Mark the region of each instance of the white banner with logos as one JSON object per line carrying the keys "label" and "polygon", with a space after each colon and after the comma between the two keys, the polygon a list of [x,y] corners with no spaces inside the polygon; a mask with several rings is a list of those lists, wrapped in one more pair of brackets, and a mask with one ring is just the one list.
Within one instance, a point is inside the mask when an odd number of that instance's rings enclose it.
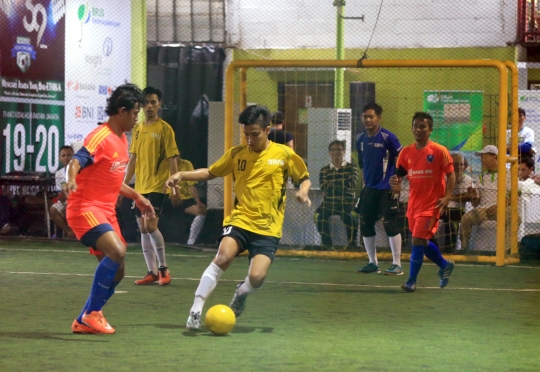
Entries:
{"label": "white banner with logos", "polygon": [[518,90],[518,106],[524,109],[526,113],[526,120],[524,125],[534,130],[535,134],[535,144],[534,146],[538,151],[540,143],[540,90]]}
{"label": "white banner with logos", "polygon": [[107,0],[92,0],[87,2],[79,1],[66,1],[65,77],[65,144],[69,145],[75,142],[82,142],[84,138],[99,122],[105,122],[108,118],[105,112],[106,100],[116,87],[131,80],[131,24],[130,1],[126,0],[113,1]]}

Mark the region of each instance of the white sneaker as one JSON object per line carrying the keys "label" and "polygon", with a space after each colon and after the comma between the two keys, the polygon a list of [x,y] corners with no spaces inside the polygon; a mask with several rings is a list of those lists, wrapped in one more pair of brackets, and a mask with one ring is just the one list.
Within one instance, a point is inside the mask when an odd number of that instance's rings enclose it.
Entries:
{"label": "white sneaker", "polygon": [[201,330],[201,322],[200,324],[201,318],[201,313],[199,312],[191,312],[186,323],[186,329],[191,330]]}

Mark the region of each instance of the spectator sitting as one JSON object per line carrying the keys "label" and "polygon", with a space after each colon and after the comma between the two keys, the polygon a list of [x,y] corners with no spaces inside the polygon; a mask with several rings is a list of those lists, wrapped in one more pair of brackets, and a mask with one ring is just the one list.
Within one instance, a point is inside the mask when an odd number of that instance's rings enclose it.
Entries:
{"label": "spectator sitting", "polygon": [[468,191],[472,186],[472,178],[464,173],[465,169],[465,158],[460,154],[455,153],[451,155],[454,165],[454,170],[456,181],[452,196],[451,196],[446,213],[443,213],[442,218],[445,224],[445,242],[443,250],[444,253],[453,253],[455,250],[459,226],[465,209],[466,203],[472,199]]}
{"label": "spectator sitting", "polygon": [[347,227],[348,235],[348,247],[355,247],[358,227],[358,219],[356,213],[352,211],[355,198],[355,191],[358,178],[358,169],[354,164],[344,161],[345,147],[345,141],[334,140],[328,146],[331,163],[320,170],[319,179],[321,191],[323,192],[323,202],[316,211],[315,216],[315,220],[318,231],[321,234],[322,244],[327,247],[332,247],[332,241],[330,231],[329,218],[335,215],[340,216]]}
{"label": "spectator sitting", "polygon": [[284,144],[290,147],[290,148],[294,148],[294,136],[283,129],[285,123],[283,112],[277,111],[271,116],[271,127],[270,132],[268,138],[275,143]]}
{"label": "spectator sitting", "polygon": [[[194,217],[190,227],[190,234],[187,243],[189,245],[194,245],[203,227],[207,212],[206,204],[203,204],[199,197],[198,191],[196,187],[197,181],[185,181],[181,180],[176,186],[180,195],[181,201],[180,205],[175,208],[179,208],[183,213]],[[192,163],[186,159],[182,159],[179,155],[177,159],[177,166],[179,172],[193,171],[194,169]]]}
{"label": "spectator sitting", "polygon": [[[534,144],[534,132],[531,128],[523,126],[526,119],[526,113],[524,109],[518,107],[518,157],[520,158],[523,156],[529,156],[534,157],[535,153]],[[511,139],[511,132],[510,128],[507,132],[507,153],[510,153]]]}
{"label": "spectator sitting", "polygon": [[[478,156],[481,156],[483,171],[473,182],[473,186],[468,189],[474,209],[464,214],[461,221],[461,249],[465,251],[469,250],[470,246],[470,240],[473,227],[479,225],[488,220],[496,221],[497,217],[497,209],[498,155],[498,150],[496,146],[492,145],[488,145],[480,152],[474,153]],[[506,172],[506,189],[510,191],[510,172]],[[510,221],[510,210],[508,207],[505,218],[507,225]],[[506,241],[506,247],[510,246],[510,242]],[[507,234],[507,241],[511,235]],[[507,196],[507,201],[510,201]]]}
{"label": "spectator sitting", "polygon": [[534,176],[534,159],[530,157],[523,157],[520,161],[518,169],[518,173],[520,188],[523,194],[529,193],[539,193],[540,187],[535,182],[533,178]]}
{"label": "spectator sitting", "polygon": [[66,167],[71,160],[74,154],[73,148],[70,146],[63,146],[60,150],[59,160],[64,166],[56,171],[55,176],[57,196],[57,201],[50,207],[49,211],[50,217],[58,228],[62,230],[65,238],[74,239],[75,235],[72,230],[68,225],[66,219],[66,212],[67,200],[66,196],[62,190],[62,186],[66,181]]}

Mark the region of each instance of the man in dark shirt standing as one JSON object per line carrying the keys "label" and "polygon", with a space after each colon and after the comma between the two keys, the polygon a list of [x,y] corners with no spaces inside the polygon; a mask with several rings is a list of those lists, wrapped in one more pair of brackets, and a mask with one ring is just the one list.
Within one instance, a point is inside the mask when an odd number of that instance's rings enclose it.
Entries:
{"label": "man in dark shirt standing", "polygon": [[273,141],[273,142],[286,145],[294,149],[294,136],[290,133],[286,132],[283,128],[285,124],[284,116],[282,112],[278,111],[272,114],[271,121],[271,129],[268,136],[269,140]]}
{"label": "man in dark shirt standing", "polygon": [[329,217],[339,215],[347,228],[348,247],[355,247],[358,227],[357,213],[353,211],[353,206],[355,198],[355,190],[358,177],[358,169],[354,164],[344,161],[345,147],[345,141],[334,140],[329,145],[329,154],[332,160],[330,164],[321,169],[319,177],[321,190],[324,194],[322,203],[317,210],[315,214],[315,220],[317,228],[321,236],[324,247],[332,247],[332,241],[330,232]]}

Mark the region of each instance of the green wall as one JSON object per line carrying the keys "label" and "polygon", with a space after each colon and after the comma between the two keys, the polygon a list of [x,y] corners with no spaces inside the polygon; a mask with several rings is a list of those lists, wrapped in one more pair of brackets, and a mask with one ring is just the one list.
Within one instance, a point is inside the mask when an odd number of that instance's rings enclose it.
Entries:
{"label": "green wall", "polygon": [[132,61],[131,70],[131,82],[138,85],[139,87],[144,88],[147,82],[146,77],[146,0],[131,0],[131,57]]}
{"label": "green wall", "polygon": [[[498,88],[498,72],[494,69],[464,69],[460,68],[452,69],[445,68],[435,69],[374,69],[346,69],[345,78],[345,108],[349,106],[349,81],[375,82],[377,102],[384,107],[383,125],[398,135],[404,144],[414,141],[410,131],[410,119],[415,111],[421,111],[423,107],[423,90],[479,90],[484,92],[484,124],[486,128],[486,135],[491,135],[497,126],[496,107]],[[248,102],[255,102],[266,105],[272,110],[277,109],[277,86],[279,82],[333,82],[334,74],[332,70],[302,71],[289,70],[270,71],[251,69],[247,71]],[[499,48],[444,48],[422,49],[373,49],[368,52],[369,59],[481,59],[515,60],[515,47],[501,47]],[[335,49],[321,49],[261,50],[234,50],[233,60],[258,59],[335,59]],[[362,55],[363,51],[358,49],[346,49],[345,59],[355,59]]]}

